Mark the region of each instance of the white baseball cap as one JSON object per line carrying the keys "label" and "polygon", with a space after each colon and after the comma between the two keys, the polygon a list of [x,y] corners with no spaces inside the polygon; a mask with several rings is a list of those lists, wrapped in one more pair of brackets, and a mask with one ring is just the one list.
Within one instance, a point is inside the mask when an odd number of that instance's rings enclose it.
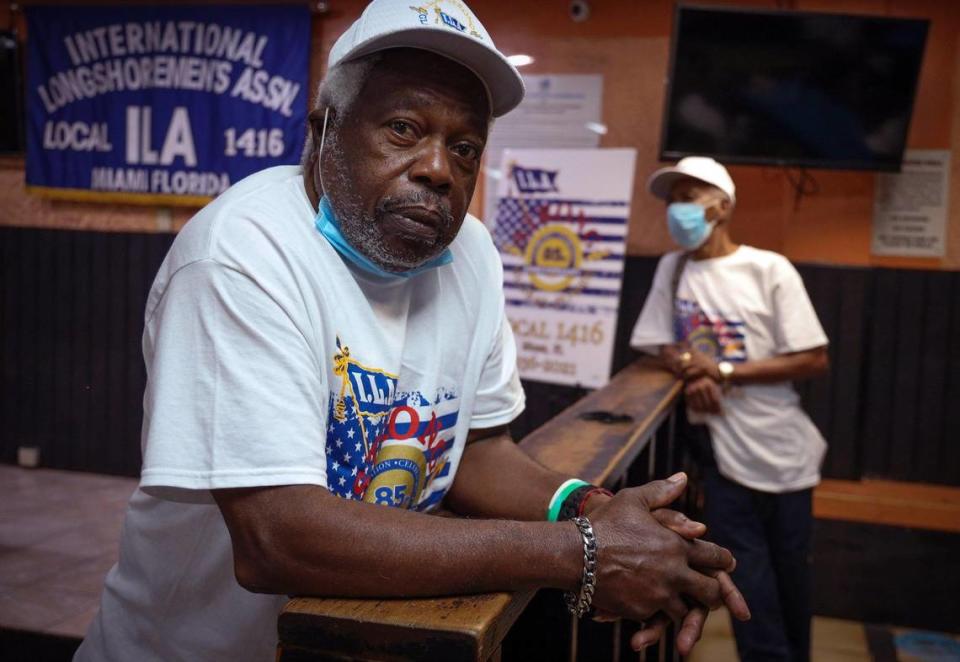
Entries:
{"label": "white baseball cap", "polygon": [[650,193],[661,199],[668,199],[673,183],[687,176],[715,186],[727,194],[731,202],[735,203],[735,185],[726,168],[714,159],[708,157],[690,156],[682,159],[674,166],[659,169],[650,176],[647,183],[647,188]]}
{"label": "white baseball cap", "polygon": [[486,88],[493,116],[498,117],[507,113],[520,103],[524,95],[523,80],[515,67],[498,51],[486,30],[466,4],[458,0],[373,0],[354,23],[339,37],[330,52],[328,60],[328,71],[338,64],[384,49],[406,47],[428,50],[458,62],[476,74]]}

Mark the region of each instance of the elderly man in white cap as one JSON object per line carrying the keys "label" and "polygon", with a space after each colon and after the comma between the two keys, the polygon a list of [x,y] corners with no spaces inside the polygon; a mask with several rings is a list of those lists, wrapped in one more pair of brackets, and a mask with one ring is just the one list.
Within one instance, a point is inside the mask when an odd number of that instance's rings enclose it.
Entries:
{"label": "elderly man in white cap", "polygon": [[686,400],[693,441],[704,469],[707,523],[711,539],[731,549],[739,563],[734,575],[755,616],[748,622],[733,623],[742,660],[808,660],[810,616],[808,557],[812,523],[811,498],[826,446],[819,431],[801,409],[792,381],[824,374],[828,370],[827,340],[797,271],[786,258],[776,253],[736,244],[728,233],[736,199],[734,182],[725,168],[711,158],[691,156],[652,174],[647,185],[651,193],[667,203],[666,214],[670,235],[683,250],[664,255],[657,268],[653,285],[632,334],[631,347],[658,354],[686,383]]}
{"label": "elderly man in white cap", "polygon": [[[593,606],[600,614],[648,622],[632,642],[639,648],[657,639],[669,619],[681,622],[677,645],[686,653],[699,636],[708,609],[725,603],[743,618],[747,608],[726,573],[735,563],[727,550],[697,539],[705,528],[665,508],[685,489],[684,474],[615,495],[538,465],[511,442],[506,426],[524,407],[510,326],[505,319],[501,263],[485,227],[467,213],[491,119],[512,110],[523,97],[523,82],[469,9],[460,1],[376,0],[335,44],[310,124],[310,140],[301,166],[269,168],[238,183],[195,216],[180,233],[158,273],[147,303],[144,351],[148,374],[143,435],[144,462],[140,487],[131,500],[121,540],[120,561],[107,577],[101,608],[76,657],[80,660],[271,660],[275,653],[277,616],[287,594],[390,597],[467,593],[535,587],[564,588],[571,611],[581,616]],[[427,513],[441,504],[475,519],[442,518]]]}

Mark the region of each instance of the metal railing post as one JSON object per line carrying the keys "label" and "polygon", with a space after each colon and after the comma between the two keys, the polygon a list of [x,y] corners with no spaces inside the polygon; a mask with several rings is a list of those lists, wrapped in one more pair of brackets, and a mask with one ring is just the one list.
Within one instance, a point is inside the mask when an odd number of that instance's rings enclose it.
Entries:
{"label": "metal railing post", "polygon": [[571,616],[570,654],[569,662],[577,662],[578,654],[578,639],[579,619],[575,616]]}

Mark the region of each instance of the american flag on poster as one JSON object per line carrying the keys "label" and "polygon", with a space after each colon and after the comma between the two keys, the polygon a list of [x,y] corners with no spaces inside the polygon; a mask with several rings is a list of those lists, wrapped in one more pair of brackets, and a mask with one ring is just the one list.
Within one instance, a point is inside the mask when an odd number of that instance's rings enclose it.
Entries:
{"label": "american flag on poster", "polygon": [[599,387],[608,381],[619,303],[636,151],[623,149],[561,150],[507,150],[504,154],[492,228],[493,239],[503,258],[507,313],[516,335],[521,377],[543,381]]}
{"label": "american flag on poster", "polygon": [[[629,208],[625,202],[607,201],[594,202],[579,200],[527,200],[521,197],[498,198],[493,238],[503,257],[508,304],[520,306],[550,306],[559,304],[568,309],[588,314],[594,314],[601,311],[617,313],[624,260],[624,248]],[[579,242],[583,255],[581,265],[547,265],[542,252],[540,261],[526,262],[526,253],[532,237],[544,227],[554,231],[562,226]],[[530,275],[537,272],[541,281],[549,280],[551,286],[541,287]]]}

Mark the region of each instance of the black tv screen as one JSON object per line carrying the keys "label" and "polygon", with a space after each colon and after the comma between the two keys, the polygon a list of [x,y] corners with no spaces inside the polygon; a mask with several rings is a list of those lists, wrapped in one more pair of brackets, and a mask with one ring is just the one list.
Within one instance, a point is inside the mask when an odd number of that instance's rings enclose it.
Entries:
{"label": "black tv screen", "polygon": [[696,153],[730,163],[895,171],[900,170],[929,23],[925,20],[803,12],[740,10],[713,7],[679,6],[676,13],[660,157],[668,161]]}

